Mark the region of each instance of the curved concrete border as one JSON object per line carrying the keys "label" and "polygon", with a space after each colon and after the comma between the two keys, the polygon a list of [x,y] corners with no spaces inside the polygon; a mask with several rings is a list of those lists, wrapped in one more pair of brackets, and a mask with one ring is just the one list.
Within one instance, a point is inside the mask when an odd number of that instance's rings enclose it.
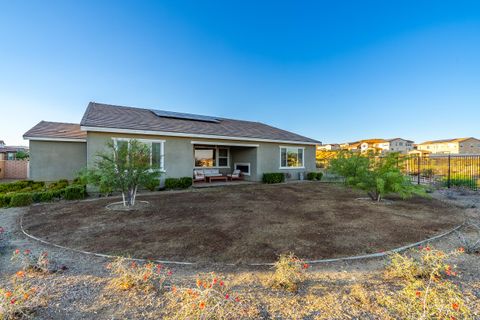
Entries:
{"label": "curved concrete border", "polygon": [[[335,262],[348,261],[366,259],[378,258],[387,256],[391,254],[401,252],[444,237],[456,231],[465,225],[465,222],[443,233],[427,239],[418,242],[382,252],[370,254],[328,259],[310,260],[305,260],[306,263],[311,264],[317,264]],[[111,255],[92,252],[71,248],[52,243],[27,233],[24,229],[23,224],[23,213],[20,219],[20,228],[23,234],[29,238],[44,244],[71,251],[88,255],[105,258],[113,259],[120,258],[120,256]],[[151,261],[164,264],[183,265],[196,265],[199,263],[193,262],[174,261],[164,260],[152,260],[137,258],[124,258],[131,261],[146,262]],[[248,266],[272,266],[276,263],[249,263]],[[234,266],[237,264],[230,263],[226,263],[227,266]]]}

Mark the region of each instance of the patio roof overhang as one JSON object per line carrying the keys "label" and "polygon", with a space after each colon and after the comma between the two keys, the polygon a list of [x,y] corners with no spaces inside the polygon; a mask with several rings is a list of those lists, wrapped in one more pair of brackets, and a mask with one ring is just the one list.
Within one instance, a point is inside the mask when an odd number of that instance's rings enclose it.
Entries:
{"label": "patio roof overhang", "polygon": [[207,141],[191,141],[191,144],[198,145],[208,145],[225,146],[229,146],[248,147],[259,147],[259,145],[257,144],[247,144],[232,142],[233,143],[227,142]]}

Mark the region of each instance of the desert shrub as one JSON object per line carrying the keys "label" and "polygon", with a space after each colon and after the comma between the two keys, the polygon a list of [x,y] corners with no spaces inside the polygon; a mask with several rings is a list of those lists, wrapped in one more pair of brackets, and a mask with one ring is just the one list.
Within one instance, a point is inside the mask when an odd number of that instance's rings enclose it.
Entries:
{"label": "desert shrub", "polygon": [[32,204],[33,202],[33,198],[31,193],[16,193],[12,195],[9,206],[10,205],[12,207],[17,207],[28,206]]}
{"label": "desert shrub", "polygon": [[151,262],[145,263],[138,263],[134,261],[130,261],[124,258],[119,258],[107,265],[107,269],[109,269],[112,275],[112,277],[109,282],[109,288],[121,291],[130,290],[134,290],[146,292],[157,291],[163,291],[165,286],[167,285],[168,279],[173,273],[160,264],[155,264]]}
{"label": "desert shrub", "polygon": [[171,290],[166,295],[167,300],[166,311],[166,319],[234,319],[259,318],[258,310],[247,297],[241,297],[232,292],[223,280],[218,277],[213,273],[206,275],[197,277],[195,286],[187,287],[180,287],[172,286]]}
{"label": "desert shrub", "polygon": [[[461,187],[471,188],[473,189],[480,185],[476,179],[468,177],[454,177],[450,179],[450,186],[452,187],[456,187],[463,188]],[[442,183],[445,188],[449,185],[448,178],[443,178]]]}
{"label": "desert shrub", "polygon": [[67,186],[63,191],[63,196],[65,200],[75,200],[84,199],[86,195],[85,186],[77,185]]}
{"label": "desert shrub", "polygon": [[480,224],[473,221],[467,221],[467,222],[461,231],[455,231],[458,237],[461,242],[466,253],[471,254],[480,252]]}
{"label": "desert shrub", "polygon": [[307,180],[316,180],[317,174],[316,172],[308,172],[307,175]]}
{"label": "desert shrub", "polygon": [[322,180],[323,176],[323,173],[321,172],[317,172],[316,175],[315,179],[319,181]]}
{"label": "desert shrub", "polygon": [[365,191],[369,195],[372,200],[379,201],[386,195],[394,193],[401,195],[404,199],[416,195],[425,195],[424,189],[411,183],[410,179],[403,175],[401,169],[402,161],[395,152],[383,157],[376,157],[372,155],[365,155],[348,152],[341,152],[337,158],[331,160],[330,167],[330,171],[345,178],[345,185]]}
{"label": "desert shrub", "polygon": [[11,260],[20,264],[22,270],[26,272],[33,272],[50,273],[50,262],[47,251],[44,251],[38,254],[33,253],[31,250],[27,249],[23,251],[16,249],[13,254]]}
{"label": "desert shrub", "polygon": [[3,207],[8,207],[10,204],[11,198],[12,196],[10,195],[0,194],[0,208]]}
{"label": "desert shrub", "polygon": [[421,170],[421,176],[429,178],[433,177],[435,174],[435,170],[432,168],[426,168]]}
{"label": "desert shrub", "polygon": [[285,175],[282,173],[264,173],[262,179],[263,183],[269,184],[280,183],[284,182],[285,180]]}
{"label": "desert shrub", "polygon": [[382,296],[379,301],[390,310],[392,316],[404,319],[462,319],[469,318],[470,313],[465,300],[460,290],[456,284],[451,281],[451,277],[457,276],[456,269],[445,261],[450,257],[459,254],[460,250],[449,253],[437,250],[427,246],[414,253],[418,256],[411,257],[403,256],[399,254],[394,254],[391,258],[385,274],[389,278],[399,279],[402,284],[402,289],[394,294]]}
{"label": "desert shrub", "polygon": [[184,177],[180,178],[167,178],[165,181],[165,188],[168,189],[184,189],[188,188],[192,185],[193,181],[194,180],[190,177]]}
{"label": "desert shrub", "polygon": [[66,188],[69,184],[68,180],[64,179],[63,179],[56,181],[47,186],[49,190],[58,190]]}
{"label": "desert shrub", "polygon": [[285,290],[291,292],[296,292],[299,286],[304,280],[306,276],[306,270],[309,266],[304,261],[299,259],[291,253],[281,255],[276,263],[275,262],[274,268],[275,270],[269,282],[272,288]]}
{"label": "desert shrub", "polygon": [[38,286],[34,286],[26,279],[24,271],[18,271],[12,278],[11,282],[0,288],[0,319],[10,320],[11,319],[26,319],[31,317],[35,309],[42,304],[42,291]]}

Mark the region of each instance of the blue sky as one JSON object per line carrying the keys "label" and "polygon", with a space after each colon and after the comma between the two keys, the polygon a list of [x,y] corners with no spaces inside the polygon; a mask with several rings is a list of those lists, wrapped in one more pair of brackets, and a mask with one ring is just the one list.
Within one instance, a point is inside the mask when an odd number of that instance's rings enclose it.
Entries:
{"label": "blue sky", "polygon": [[145,1],[0,1],[0,138],[11,144],[25,144],[21,137],[24,132],[41,120],[79,122],[89,101],[162,109],[244,119],[264,122],[326,142],[339,142],[374,137],[402,137],[417,140],[480,135],[480,1],[277,1]]}

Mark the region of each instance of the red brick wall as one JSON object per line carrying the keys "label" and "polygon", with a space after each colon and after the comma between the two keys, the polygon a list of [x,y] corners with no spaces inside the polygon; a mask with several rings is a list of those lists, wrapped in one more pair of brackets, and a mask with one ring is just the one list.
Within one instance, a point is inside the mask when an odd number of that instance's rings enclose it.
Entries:
{"label": "red brick wall", "polygon": [[[29,163],[28,160],[3,160],[5,161],[1,161],[4,165],[4,169],[2,170],[3,174],[3,178],[8,179],[27,179],[28,177],[28,167]],[[0,177],[2,177],[2,173],[0,173]]]}

